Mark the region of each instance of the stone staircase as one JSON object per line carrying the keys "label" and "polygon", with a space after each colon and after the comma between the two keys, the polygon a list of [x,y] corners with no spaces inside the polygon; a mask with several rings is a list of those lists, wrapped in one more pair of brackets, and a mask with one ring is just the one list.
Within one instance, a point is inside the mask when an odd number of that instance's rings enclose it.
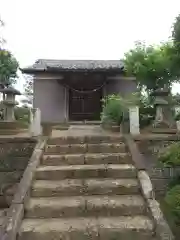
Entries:
{"label": "stone staircase", "polygon": [[18,235],[18,240],[58,240],[93,239],[114,240],[118,239],[137,240],[154,240],[154,226],[153,222],[149,216],[145,202],[141,194],[136,170],[132,163],[131,158],[121,137],[92,136],[90,137],[79,137],[53,138],[49,140],[42,159],[41,164],[36,170],[35,178],[32,187],[30,197],[25,206],[25,217],[20,228]]}

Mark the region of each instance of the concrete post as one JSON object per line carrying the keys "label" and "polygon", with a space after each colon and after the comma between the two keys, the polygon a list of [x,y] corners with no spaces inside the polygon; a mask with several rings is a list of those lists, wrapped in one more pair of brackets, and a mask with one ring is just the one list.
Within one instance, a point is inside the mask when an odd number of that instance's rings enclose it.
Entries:
{"label": "concrete post", "polygon": [[139,107],[137,106],[131,106],[129,109],[129,113],[130,129],[130,133],[134,135],[139,134],[140,134],[139,121]]}
{"label": "concrete post", "polygon": [[41,119],[41,114],[40,109],[36,108],[38,109],[30,109],[30,132],[31,136],[38,136],[42,134]]}

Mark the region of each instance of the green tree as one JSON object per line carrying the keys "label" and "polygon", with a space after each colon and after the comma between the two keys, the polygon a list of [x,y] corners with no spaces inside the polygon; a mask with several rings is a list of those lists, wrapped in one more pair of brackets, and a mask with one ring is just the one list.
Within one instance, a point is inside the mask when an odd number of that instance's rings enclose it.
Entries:
{"label": "green tree", "polygon": [[176,54],[173,43],[171,42],[162,43],[161,45],[157,46],[147,46],[142,42],[136,42],[135,47],[126,53],[124,58],[125,68],[128,75],[135,76],[137,81],[138,86],[140,90],[144,89],[149,93],[158,88],[166,86],[171,86],[172,82],[177,79],[177,69],[174,65],[174,61]]}
{"label": "green tree", "polygon": [[174,46],[175,52],[174,63],[174,67],[178,70],[179,70],[178,75],[179,77],[180,75],[180,68],[179,68],[180,62],[180,13],[176,18],[174,24],[173,22],[172,31],[172,38]]}
{"label": "green tree", "polygon": [[28,75],[24,75],[25,79],[25,81],[26,81],[24,85],[25,95],[27,99],[28,100],[26,100],[28,104],[32,104],[33,98],[33,79],[32,77]]}
{"label": "green tree", "polygon": [[[9,51],[3,47],[3,45],[5,42],[4,37],[3,39],[2,35],[0,31],[0,82],[1,87],[3,87],[7,85],[10,85],[16,82],[16,79],[17,75],[16,75],[19,65],[17,61],[10,51]],[[4,27],[4,22],[3,22],[0,17],[0,30]]]}
{"label": "green tree", "polygon": [[0,46],[2,46],[5,41],[3,37],[2,36],[1,31],[4,25],[4,23],[1,19],[0,17]]}
{"label": "green tree", "polygon": [[[5,41],[3,38],[1,32],[0,34],[0,87],[3,88],[6,86],[14,84],[16,81],[17,74],[17,70],[19,66],[18,62],[17,61],[10,51],[6,50],[3,45]],[[0,27],[1,29],[4,25],[4,22],[3,22],[0,17]]]}
{"label": "green tree", "polygon": [[[0,88],[4,88],[9,85],[16,83],[17,71],[19,65],[17,61],[10,51],[9,51],[3,47],[5,41],[1,35],[1,32],[0,34]],[[0,19],[0,28],[4,26],[4,22]],[[5,94],[3,94],[3,99],[5,98]]]}
{"label": "green tree", "polygon": [[17,74],[17,70],[19,65],[17,61],[14,57],[10,51],[1,48],[0,51],[0,84],[4,86],[14,84],[16,81]]}
{"label": "green tree", "polygon": [[174,44],[177,48],[179,51],[180,49],[180,13],[176,18],[174,23],[173,24],[172,36]]}

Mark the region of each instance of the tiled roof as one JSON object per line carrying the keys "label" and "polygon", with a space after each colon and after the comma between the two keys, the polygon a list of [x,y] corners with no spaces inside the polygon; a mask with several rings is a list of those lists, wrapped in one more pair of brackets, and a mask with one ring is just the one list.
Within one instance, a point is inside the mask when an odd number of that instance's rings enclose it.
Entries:
{"label": "tiled roof", "polygon": [[122,71],[124,67],[123,61],[119,60],[60,60],[42,59],[38,59],[33,65],[26,68],[21,69],[25,73],[29,73],[45,71],[84,71],[103,70],[107,71],[110,70],[118,70]]}

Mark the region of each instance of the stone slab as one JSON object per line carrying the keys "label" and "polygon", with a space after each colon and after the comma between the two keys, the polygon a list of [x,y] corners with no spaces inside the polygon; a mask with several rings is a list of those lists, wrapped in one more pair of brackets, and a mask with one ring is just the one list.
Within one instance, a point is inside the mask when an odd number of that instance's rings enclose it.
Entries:
{"label": "stone slab", "polygon": [[109,195],[118,194],[116,195],[131,194],[135,194],[139,193],[140,190],[138,182],[136,179],[67,179],[58,181],[52,180],[54,181],[40,180],[36,181],[33,183],[31,191],[32,197],[48,197],[52,196],[56,197],[61,196],[66,196],[89,195],[105,195],[105,194]]}
{"label": "stone slab", "polygon": [[100,164],[98,165],[79,165],[59,166],[41,166],[36,169],[36,171],[35,176],[37,180],[59,180],[69,178],[71,179],[76,178],[98,178],[98,177],[102,178],[106,177],[111,178],[111,177],[118,178],[133,178],[137,176],[137,173],[135,167],[130,164]]}
{"label": "stone slab", "polygon": [[32,185],[31,192],[31,196],[34,197],[47,197],[67,196],[75,196],[83,194],[85,191],[83,181],[80,179],[64,179],[66,180],[56,181],[46,181],[42,180],[34,181],[34,183]]}
{"label": "stone slab", "polygon": [[112,239],[124,239],[133,240],[131,239],[140,240],[152,240],[152,234],[153,228],[151,220],[146,217],[140,216],[135,217],[121,217],[99,218],[98,219],[92,218],[54,219],[48,219],[28,220],[24,220],[19,233],[19,240],[57,240],[61,239],[63,240],[67,239],[72,240],[77,239],[81,240]]}

